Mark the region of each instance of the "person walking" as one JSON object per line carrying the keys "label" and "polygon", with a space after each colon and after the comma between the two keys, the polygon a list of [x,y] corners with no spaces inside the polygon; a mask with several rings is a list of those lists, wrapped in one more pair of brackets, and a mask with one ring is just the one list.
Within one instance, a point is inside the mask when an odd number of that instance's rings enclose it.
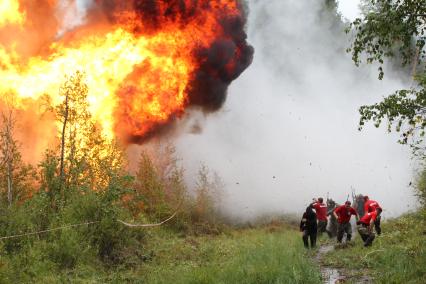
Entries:
{"label": "person walking", "polygon": [[318,235],[321,237],[322,233],[326,232],[327,224],[327,205],[323,202],[323,198],[319,196],[318,200],[314,199],[314,201],[311,205],[311,207],[316,210],[315,211],[317,215],[318,225]]}
{"label": "person walking", "polygon": [[352,235],[352,227],[350,223],[350,219],[352,215],[355,215],[356,219],[357,222],[359,219],[358,215],[355,209],[351,207],[351,203],[350,201],[346,201],[344,205],[338,207],[334,210],[333,214],[337,220],[338,224],[337,231],[337,240],[340,244],[341,243],[344,235],[346,232],[346,240],[350,242]]}
{"label": "person walking", "polygon": [[335,201],[331,199],[327,198],[327,207],[328,211],[327,212],[327,216],[330,216],[328,222],[327,229],[326,229],[329,236],[329,238],[333,238],[337,236],[337,220],[333,213],[336,207],[340,206],[339,205],[335,203]]}
{"label": "person walking", "polygon": [[375,232],[376,230],[377,235],[380,235],[381,233],[381,215],[382,209],[378,202],[370,199],[369,198],[368,196],[364,196],[364,211],[366,216],[368,214],[366,213],[376,212],[377,207],[378,208],[381,210],[377,211],[378,213],[379,212],[374,222]]}
{"label": "person walking", "polygon": [[373,227],[377,218],[380,214],[382,210],[380,207],[377,207],[375,211],[367,213],[357,222],[358,227],[358,231],[361,237],[364,242],[364,246],[367,247],[367,246],[371,246],[375,238],[375,234],[373,230]]}
{"label": "person walking", "polygon": [[303,215],[300,224],[300,231],[303,232],[302,237],[304,244],[305,248],[309,248],[308,238],[310,241],[311,248],[314,248],[316,246],[317,230],[317,216],[310,205],[306,209],[306,210]]}

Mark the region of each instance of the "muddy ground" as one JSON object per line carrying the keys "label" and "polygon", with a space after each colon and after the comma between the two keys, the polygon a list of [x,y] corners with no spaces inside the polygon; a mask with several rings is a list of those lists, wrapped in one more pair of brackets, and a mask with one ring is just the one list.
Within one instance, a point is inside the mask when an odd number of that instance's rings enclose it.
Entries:
{"label": "muddy ground", "polygon": [[363,284],[370,283],[374,283],[373,279],[369,275],[367,270],[364,275],[360,275],[360,272],[340,267],[336,267],[325,265],[323,259],[325,255],[329,252],[334,250],[336,245],[335,244],[325,243],[327,244],[322,244],[319,248],[315,258],[316,262],[320,265],[322,277],[325,284],[346,283]]}

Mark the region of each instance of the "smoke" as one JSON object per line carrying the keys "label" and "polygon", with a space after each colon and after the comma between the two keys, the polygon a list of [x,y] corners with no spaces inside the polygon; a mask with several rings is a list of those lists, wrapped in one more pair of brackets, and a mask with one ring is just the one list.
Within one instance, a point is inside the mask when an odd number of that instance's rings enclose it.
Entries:
{"label": "smoke", "polygon": [[56,15],[57,18],[60,19],[61,26],[58,32],[58,37],[63,36],[67,32],[82,25],[86,22],[86,11],[90,8],[91,4],[90,2],[82,0],[59,0]]}
{"label": "smoke", "polygon": [[[233,4],[229,4],[229,11],[223,9],[215,12],[217,7],[225,5],[216,1],[185,1],[181,0],[169,1],[135,0],[126,2],[113,0],[98,0],[91,3],[86,1],[88,17],[89,22],[99,22],[101,14],[112,23],[118,23],[129,22],[129,18],[133,18],[132,27],[135,33],[154,34],[166,31],[170,25],[178,26],[182,29],[197,22],[199,29],[213,28],[222,31],[215,31],[217,38],[208,46],[200,44],[192,51],[197,67],[191,76],[190,81],[185,91],[188,95],[186,103],[188,106],[199,107],[206,112],[211,112],[219,110],[226,100],[228,86],[251,64],[254,51],[252,47],[246,43],[247,36],[245,32],[246,16],[240,1],[236,1],[238,13],[230,12]],[[180,114],[175,114],[166,123],[159,123],[142,135],[131,133],[124,133],[125,138],[128,142],[142,144],[153,137],[159,136],[171,131],[175,126],[174,122],[179,118]],[[137,97],[138,90],[134,91],[130,87],[119,93],[123,102],[130,97]],[[202,15],[208,15],[207,11],[211,11],[214,17],[218,17],[219,27],[204,24],[212,20]],[[118,112],[124,121],[131,115],[125,111]],[[136,73],[133,77],[145,76],[144,72]],[[127,128],[121,126],[119,121],[116,128],[122,130]],[[194,40],[202,42],[202,37]],[[205,29],[205,34],[213,31],[206,30]],[[141,123],[137,120],[135,124]]]}
{"label": "smoke", "polygon": [[[0,30],[0,54],[6,63],[2,65],[0,71],[5,79],[1,93],[12,92],[18,97],[39,97],[46,93],[51,97],[58,97],[57,90],[62,76],[69,75],[78,70],[85,73],[89,90],[88,94],[92,116],[110,138],[115,135],[125,143],[143,143],[153,137],[162,135],[172,129],[188,107],[197,107],[206,112],[218,111],[226,100],[228,86],[251,64],[254,50],[246,41],[246,15],[240,1],[213,0],[209,1],[187,1],[181,0],[167,1],[137,0],[128,1],[108,0],[85,1],[69,0],[49,0],[33,1],[21,0],[20,11],[6,11],[17,14],[26,20],[3,26]],[[32,80],[44,84],[34,83],[38,88],[30,91],[19,87]]]}
{"label": "smoke", "polygon": [[[239,77],[242,72],[251,64],[254,50],[246,41],[247,37],[245,30],[246,16],[241,5],[236,0],[240,13],[236,14],[232,13],[215,14],[218,19],[222,32],[218,32],[216,40],[208,46],[199,45],[193,52],[197,66],[185,91],[188,95],[187,106],[199,107],[206,112],[211,112],[219,110],[226,100],[228,87],[232,81]],[[199,23],[201,29],[207,19],[202,19],[199,15],[207,15],[202,11],[213,10],[218,3],[212,2],[194,1],[190,2],[181,0],[175,1],[134,0],[125,2],[110,0],[98,0],[92,9],[101,9],[112,22],[123,20],[115,15],[123,15],[136,14],[137,24],[134,29],[146,33],[154,33],[166,30],[169,24],[178,25],[184,28],[195,21]],[[127,140],[133,143],[141,144],[152,138],[168,132],[178,116],[170,117],[167,125],[159,124],[150,131],[141,135],[128,134]],[[122,97],[129,97],[126,91]],[[143,72],[137,76],[144,76]]]}
{"label": "smoke", "polygon": [[[47,149],[51,149],[55,147],[56,130],[55,125],[51,122],[55,119],[53,114],[45,111],[45,102],[39,100],[37,101],[28,101],[28,109],[24,110],[14,109],[10,106],[10,100],[8,103],[0,102],[0,127],[3,128],[3,115],[7,116],[11,113],[14,124],[13,134],[14,132],[14,138],[18,141],[19,149],[25,161],[34,165],[37,165],[42,158],[46,150]],[[33,126],[37,124],[37,128]]]}
{"label": "smoke", "polygon": [[[353,189],[358,193],[366,194],[383,204],[385,217],[394,216],[406,211],[414,204],[413,194],[409,184],[412,179],[414,163],[410,160],[410,149],[396,143],[397,136],[387,134],[384,128],[368,127],[361,132],[356,131],[359,119],[358,106],[378,101],[384,96],[405,85],[400,76],[388,71],[384,81],[377,80],[377,69],[373,66],[355,67],[345,50],[349,45],[349,40],[343,31],[344,26],[334,13],[324,9],[323,1],[272,0],[268,1],[250,0],[248,26],[249,43],[254,46],[256,53],[253,63],[229,89],[229,98],[222,111],[206,117],[200,113],[191,115],[190,123],[186,125],[187,134],[176,139],[178,150],[183,159],[189,181],[193,181],[199,163],[205,163],[225,180],[227,201],[222,205],[233,216],[245,219],[266,213],[281,213],[302,212],[313,197],[331,197],[339,203],[344,202]],[[201,123],[204,129],[192,135],[194,129],[199,129]]]}
{"label": "smoke", "polygon": [[[388,135],[384,129],[367,128],[361,132],[357,132],[358,106],[375,102],[395,90],[405,86],[405,82],[393,72],[387,72],[385,81],[378,81],[376,67],[366,66],[355,68],[345,50],[349,43],[340,20],[324,9],[323,1],[313,0],[300,1],[292,0],[249,0],[248,41],[257,49],[253,64],[242,73],[251,63],[253,50],[247,42],[244,28],[247,19],[241,17],[224,19],[222,26],[227,36],[217,41],[208,48],[195,51],[202,62],[191,85],[190,102],[193,108],[180,125],[187,133],[173,136],[187,173],[187,180],[192,183],[200,163],[205,163],[225,180],[226,199],[223,205],[230,215],[242,218],[249,218],[265,213],[277,213],[302,212],[312,197],[329,196],[341,203],[346,199],[352,188],[377,200],[384,206],[384,217],[398,215],[414,204],[412,192],[408,185],[412,179],[413,167],[408,148],[396,144],[396,135]],[[48,4],[56,1],[23,1],[28,9],[27,17],[33,26],[24,30],[0,32],[0,41],[6,46],[12,46],[15,39],[23,44],[16,46],[17,53],[28,55],[38,54],[63,31],[71,30],[81,25],[90,25],[95,21],[114,21],[114,13],[106,14],[95,8],[103,3],[103,11],[114,11],[116,1],[95,1],[79,0],[65,10],[62,22],[57,17],[61,10]],[[53,126],[33,128],[30,114],[23,127],[29,129],[22,139],[26,141],[35,141],[31,137],[45,137],[49,132],[54,134]],[[242,50],[234,59],[230,65],[229,57],[237,49]],[[150,3],[154,5],[160,1],[125,1],[129,3]],[[142,142],[141,137],[134,137],[133,142]],[[38,151],[28,148],[27,153]],[[178,9],[178,13],[191,11]],[[48,118],[39,125],[47,124]],[[153,31],[157,28],[154,20]]]}

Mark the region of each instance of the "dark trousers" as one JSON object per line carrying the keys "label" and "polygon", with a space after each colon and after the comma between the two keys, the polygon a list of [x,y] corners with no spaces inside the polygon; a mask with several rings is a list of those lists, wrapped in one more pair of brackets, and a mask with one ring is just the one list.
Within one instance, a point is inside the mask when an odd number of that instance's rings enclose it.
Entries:
{"label": "dark trousers", "polygon": [[337,224],[338,224],[336,219],[332,216],[330,219],[328,226],[327,232],[330,238],[336,237],[337,233]]}
{"label": "dark trousers", "polygon": [[348,222],[344,223],[338,223],[337,234],[337,240],[340,244],[341,243],[345,232],[347,235],[346,240],[349,241],[351,240],[352,234],[352,228],[350,223]]}
{"label": "dark trousers", "polygon": [[364,242],[364,246],[371,246],[375,238],[375,236],[374,232],[369,230],[368,225],[362,224],[358,226],[358,231],[361,237]]}
{"label": "dark trousers", "polygon": [[381,229],[380,222],[381,216],[379,215],[374,222],[375,230],[378,236],[379,235],[381,234]]}
{"label": "dark trousers", "polygon": [[310,244],[312,249],[313,248],[316,246],[317,232],[317,228],[309,230],[307,230],[307,229],[303,231],[303,237],[304,246],[307,248],[309,248],[308,237],[310,240]]}
{"label": "dark trousers", "polygon": [[318,220],[318,235],[320,235],[325,232],[326,232],[327,222],[327,220]]}

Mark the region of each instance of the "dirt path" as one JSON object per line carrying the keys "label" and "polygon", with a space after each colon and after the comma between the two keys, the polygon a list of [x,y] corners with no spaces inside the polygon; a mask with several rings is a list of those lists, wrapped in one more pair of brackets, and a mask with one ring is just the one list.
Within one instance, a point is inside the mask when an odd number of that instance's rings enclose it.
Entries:
{"label": "dirt path", "polygon": [[334,244],[324,244],[319,247],[318,252],[315,259],[320,266],[322,276],[324,284],[349,283],[361,284],[374,283],[372,279],[368,276],[363,276],[354,278],[354,271],[347,270],[347,269],[329,266],[324,265],[322,260],[325,254],[329,252],[334,250]]}
{"label": "dirt path", "polygon": [[326,284],[342,283],[346,282],[344,274],[338,268],[326,266],[323,265],[322,260],[323,256],[327,253],[333,250],[334,250],[334,246],[330,244],[324,244],[326,245],[321,245],[316,256],[316,260],[320,265],[322,277],[324,281],[323,283]]}

